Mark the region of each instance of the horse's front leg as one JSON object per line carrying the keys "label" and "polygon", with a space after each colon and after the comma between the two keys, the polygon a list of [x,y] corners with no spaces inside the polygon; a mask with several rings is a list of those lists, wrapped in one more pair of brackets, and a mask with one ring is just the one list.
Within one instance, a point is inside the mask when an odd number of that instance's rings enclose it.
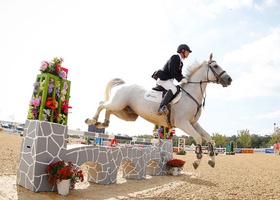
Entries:
{"label": "horse's front leg", "polygon": [[201,127],[199,123],[195,123],[193,126],[197,132],[201,134],[201,135],[208,143],[208,152],[209,158],[208,163],[211,167],[215,167],[215,154],[214,150],[213,145],[214,142],[209,134]]}
{"label": "horse's front leg", "polygon": [[208,142],[208,153],[210,157],[209,161],[208,159],[208,164],[212,167],[214,168],[215,166],[215,153],[213,145],[211,142]]}
{"label": "horse's front leg", "polygon": [[182,120],[177,122],[176,127],[180,128],[182,130],[189,135],[193,137],[196,142],[197,145],[195,150],[196,156],[196,158],[194,162],[193,161],[193,166],[196,170],[200,164],[202,156],[202,151],[201,147],[202,143],[202,138],[200,134],[194,129],[193,125],[191,125],[189,121]]}
{"label": "horse's front leg", "polygon": [[200,144],[198,144],[195,149],[196,156],[197,158],[193,163],[193,165],[194,169],[198,169],[197,168],[200,164],[202,156],[202,148]]}

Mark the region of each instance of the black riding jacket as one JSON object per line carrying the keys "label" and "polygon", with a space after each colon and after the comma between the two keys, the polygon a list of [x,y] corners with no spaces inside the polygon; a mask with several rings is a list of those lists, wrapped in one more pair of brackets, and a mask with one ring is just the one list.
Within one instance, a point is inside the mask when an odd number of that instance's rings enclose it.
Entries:
{"label": "black riding jacket", "polygon": [[179,82],[184,78],[182,74],[183,62],[181,62],[180,56],[176,54],[176,55],[171,56],[171,57],[166,63],[162,69],[157,72],[157,76],[162,80],[166,80],[174,78],[175,79]]}

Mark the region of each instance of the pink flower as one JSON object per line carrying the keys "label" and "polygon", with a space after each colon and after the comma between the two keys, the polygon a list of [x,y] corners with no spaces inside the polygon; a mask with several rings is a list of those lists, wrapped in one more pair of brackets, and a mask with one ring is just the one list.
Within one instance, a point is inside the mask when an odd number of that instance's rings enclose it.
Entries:
{"label": "pink flower", "polygon": [[41,71],[45,71],[49,64],[47,61],[42,61],[40,69]]}
{"label": "pink flower", "polygon": [[66,79],[67,75],[65,71],[61,71],[60,70],[59,75],[62,79]]}
{"label": "pink flower", "polygon": [[30,104],[36,106],[40,106],[41,98],[42,97],[35,98],[35,97],[31,99]]}

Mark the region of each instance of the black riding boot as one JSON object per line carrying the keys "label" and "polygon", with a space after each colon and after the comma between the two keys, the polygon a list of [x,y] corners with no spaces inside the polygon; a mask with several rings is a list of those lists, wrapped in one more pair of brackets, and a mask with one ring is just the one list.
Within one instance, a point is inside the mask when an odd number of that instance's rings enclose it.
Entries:
{"label": "black riding boot", "polygon": [[165,95],[162,100],[157,114],[160,115],[166,115],[170,112],[169,111],[167,107],[167,105],[171,100],[173,96],[173,94],[171,90],[168,90],[166,94]]}

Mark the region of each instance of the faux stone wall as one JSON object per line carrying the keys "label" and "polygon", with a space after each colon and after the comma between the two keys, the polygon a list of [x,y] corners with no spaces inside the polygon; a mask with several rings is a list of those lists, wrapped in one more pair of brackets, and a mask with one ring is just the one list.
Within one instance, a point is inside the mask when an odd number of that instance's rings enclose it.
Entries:
{"label": "faux stone wall", "polygon": [[116,183],[117,177],[120,166],[123,171],[123,177],[131,179],[145,179],[147,174],[152,175],[163,175],[167,174],[165,163],[172,158],[173,149],[171,140],[160,140],[159,144],[145,148],[128,148],[85,145],[67,145],[67,134],[68,130],[67,126],[48,122],[33,120],[27,120],[24,133],[22,139],[19,167],[17,175],[17,184],[35,192],[46,191],[53,191],[57,189],[48,183],[45,170],[48,165],[59,160],[71,161],[76,169],[85,164],[88,174],[88,181],[103,184],[109,184]]}

